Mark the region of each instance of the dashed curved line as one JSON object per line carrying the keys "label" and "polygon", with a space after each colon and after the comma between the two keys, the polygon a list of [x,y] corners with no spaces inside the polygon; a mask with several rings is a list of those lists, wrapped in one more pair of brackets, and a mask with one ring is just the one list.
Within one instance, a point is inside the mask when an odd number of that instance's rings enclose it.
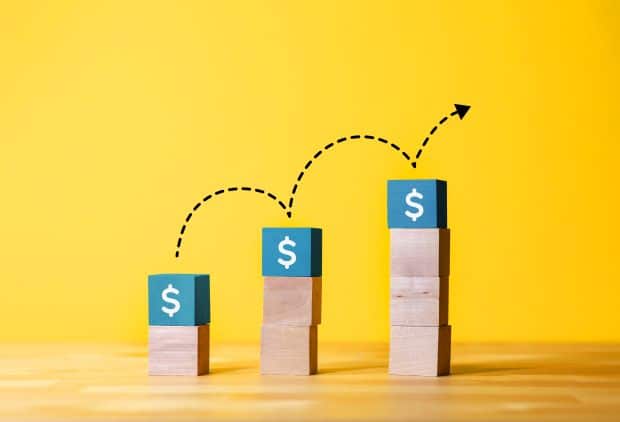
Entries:
{"label": "dashed curved line", "polygon": [[[293,184],[290,195],[287,215],[290,219],[292,216],[292,210],[294,202],[294,198],[301,184],[301,182],[307,172],[317,159],[333,148],[335,146],[349,140],[353,141],[362,140],[374,141],[388,146],[399,154],[408,161],[411,161],[411,155],[405,151],[396,143],[391,143],[386,139],[369,134],[359,135],[361,134],[355,134],[348,137],[342,137],[333,142],[327,144],[313,154],[313,159],[307,161],[303,169],[298,175],[295,183]],[[412,167],[416,167],[415,162]]]}
{"label": "dashed curved line", "polygon": [[422,154],[424,149],[430,141],[431,137],[435,134],[439,127],[448,121],[449,117],[457,115],[458,111],[454,110],[449,116],[444,116],[439,120],[437,125],[434,125],[430,131],[429,130],[429,135],[425,137],[420,146],[415,156],[415,160],[411,164],[413,168],[417,168],[417,162]]}
{"label": "dashed curved line", "polygon": [[288,206],[274,194],[261,188],[254,188],[247,186],[239,187],[235,186],[219,189],[203,197],[202,201],[195,204],[191,211],[187,214],[185,221],[180,230],[180,234],[177,240],[175,257],[179,257],[184,235],[187,229],[188,225],[194,214],[205,203],[216,196],[222,195],[227,192],[254,192],[269,198],[279,205],[285,212],[288,217],[292,219],[292,211],[294,203],[294,198],[298,191],[305,174],[317,159],[336,146],[349,140],[363,140],[374,141],[382,144],[388,146],[409,162],[412,168],[417,168],[417,163],[432,137],[437,131],[439,127],[447,122],[449,118],[458,114],[456,110],[447,116],[443,116],[432,128],[422,142],[413,159],[409,153],[405,151],[396,143],[391,143],[386,139],[368,134],[362,135],[357,134],[346,137],[342,137],[333,142],[330,142],[313,154],[313,159],[307,161],[302,171],[298,175],[296,181],[293,185],[291,191],[291,195],[288,200]]}
{"label": "dashed curved line", "polygon": [[180,251],[184,236],[190,221],[197,210],[204,204],[216,196],[218,196],[228,192],[251,192],[259,194],[272,200],[284,210],[286,211],[287,208],[284,202],[278,199],[276,195],[261,188],[254,188],[246,186],[241,187],[234,186],[220,189],[203,197],[202,201],[197,203],[192,209],[193,211],[188,213],[185,219],[185,221],[180,230],[176,245],[175,257],[178,258],[180,255]]}
{"label": "dashed curved line", "polygon": [[[397,152],[405,159],[410,162],[413,169],[417,168],[417,162],[420,158],[424,149],[428,144],[431,138],[437,131],[439,127],[447,122],[449,118],[458,114],[458,111],[454,110],[449,116],[443,116],[438,122],[438,124],[434,125],[429,132],[429,135],[425,137],[421,145],[415,155],[415,159],[412,159],[409,153],[405,151],[396,143],[391,143],[387,140],[383,138],[368,134],[362,135],[357,134],[346,137],[339,138],[335,142],[331,142],[327,144],[313,155],[314,160],[318,159],[324,152],[326,152],[336,145],[344,142],[348,140],[356,140],[360,139],[373,140],[388,146]],[[289,199],[289,210],[287,213],[290,219],[292,216],[292,212],[294,197],[298,191],[299,185],[306,172],[315,161],[309,160],[304,167],[304,170],[300,172],[297,178],[297,183],[294,184],[291,190],[291,195]]]}

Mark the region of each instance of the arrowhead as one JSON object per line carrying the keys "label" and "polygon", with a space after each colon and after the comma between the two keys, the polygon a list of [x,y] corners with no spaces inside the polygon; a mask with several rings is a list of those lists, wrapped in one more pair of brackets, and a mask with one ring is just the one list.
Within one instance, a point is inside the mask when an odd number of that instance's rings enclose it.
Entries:
{"label": "arrowhead", "polygon": [[459,118],[462,120],[467,113],[469,111],[470,107],[469,105],[458,104],[454,104],[455,108],[455,112],[452,114],[458,114]]}

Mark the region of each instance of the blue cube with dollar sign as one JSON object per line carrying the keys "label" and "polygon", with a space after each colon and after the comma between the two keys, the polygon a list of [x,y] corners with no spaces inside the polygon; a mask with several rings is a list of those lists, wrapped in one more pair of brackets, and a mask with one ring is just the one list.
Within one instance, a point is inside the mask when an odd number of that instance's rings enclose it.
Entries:
{"label": "blue cube with dollar sign", "polygon": [[157,274],[148,276],[149,325],[182,326],[196,326],[210,323],[210,280],[209,275],[203,274]]}
{"label": "blue cube with dollar sign", "polygon": [[322,275],[322,230],[317,228],[262,228],[262,276],[318,277]]}
{"label": "blue cube with dollar sign", "polygon": [[413,180],[388,180],[388,228],[447,228],[447,181],[432,179],[415,179]]}

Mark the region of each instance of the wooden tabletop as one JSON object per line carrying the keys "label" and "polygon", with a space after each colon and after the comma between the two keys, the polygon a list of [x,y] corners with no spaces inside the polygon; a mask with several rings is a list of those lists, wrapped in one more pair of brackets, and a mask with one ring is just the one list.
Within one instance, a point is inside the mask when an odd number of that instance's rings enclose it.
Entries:
{"label": "wooden tabletop", "polygon": [[620,420],[620,345],[453,345],[452,375],[439,378],[400,377],[387,375],[387,344],[321,344],[319,350],[319,374],[314,376],[261,376],[258,372],[258,345],[212,345],[211,374],[203,377],[147,377],[146,372],[146,347],[125,345],[5,345],[0,345],[0,420],[270,420],[361,420],[365,421],[418,420],[528,420],[551,421],[594,420]]}

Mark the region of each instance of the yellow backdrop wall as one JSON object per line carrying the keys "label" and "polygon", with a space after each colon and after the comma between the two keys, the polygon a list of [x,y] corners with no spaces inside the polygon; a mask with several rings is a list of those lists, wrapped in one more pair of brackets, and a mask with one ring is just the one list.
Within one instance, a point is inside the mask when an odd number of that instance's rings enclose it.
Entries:
{"label": "yellow backdrop wall", "polygon": [[[213,341],[258,339],[261,316],[260,227],[281,225],[316,226],[324,228],[324,296],[321,340],[388,340],[388,234],[386,222],[386,180],[397,178],[444,178],[449,182],[449,225],[453,231],[450,315],[455,341],[620,341],[618,238],[619,65],[620,9],[616,1],[588,2],[364,2],[350,1],[141,2],[19,2],[0,4],[0,260],[2,341],[144,341],[146,337],[146,276],[158,272],[209,272],[212,277]],[[375,142],[345,145],[318,161],[296,197],[295,217],[289,222],[279,208],[256,196],[228,195],[197,212],[185,237],[181,259],[173,258],[177,235],[186,213],[205,194],[221,186],[240,185],[266,186],[285,198],[299,170],[316,149],[340,137],[358,133],[382,136],[415,153],[428,130],[458,102],[473,105],[465,120],[453,119],[438,132],[413,171],[401,158]]]}

